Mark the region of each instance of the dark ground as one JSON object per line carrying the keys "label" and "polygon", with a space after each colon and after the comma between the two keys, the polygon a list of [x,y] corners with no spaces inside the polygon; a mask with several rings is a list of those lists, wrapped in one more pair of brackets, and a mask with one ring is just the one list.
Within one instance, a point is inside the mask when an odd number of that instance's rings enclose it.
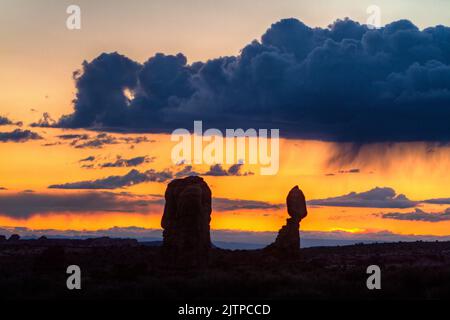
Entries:
{"label": "dark ground", "polygon": [[[316,299],[421,299],[450,298],[450,242],[423,242],[357,245],[340,247],[303,248],[299,257],[285,260],[268,255],[259,250],[247,251],[234,251],[214,249],[211,254],[208,268],[187,270],[170,268],[162,263],[159,247],[144,246],[132,240],[89,239],[85,240],[24,240],[0,242],[0,299],[39,299],[56,298],[99,299],[112,298],[166,300],[171,299],[209,300],[220,299],[273,299],[277,300]],[[66,287],[66,267],[72,264],[80,265],[82,275],[82,289],[69,291]],[[382,290],[368,290],[366,286],[366,267],[373,264],[380,266],[382,273]]]}

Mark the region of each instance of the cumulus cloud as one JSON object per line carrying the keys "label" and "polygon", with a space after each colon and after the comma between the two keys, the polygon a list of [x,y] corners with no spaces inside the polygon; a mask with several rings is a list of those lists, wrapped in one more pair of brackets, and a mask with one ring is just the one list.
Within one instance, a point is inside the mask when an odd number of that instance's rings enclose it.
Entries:
{"label": "cumulus cloud", "polygon": [[107,212],[144,212],[149,205],[162,204],[160,199],[143,199],[121,194],[116,194],[109,192],[98,192],[61,194],[28,193],[22,192],[23,193],[5,194],[0,194],[0,215],[18,219],[25,219],[37,214],[80,213]]}
{"label": "cumulus cloud", "polygon": [[71,128],[94,127],[104,130],[118,130],[160,132],[170,132],[175,128],[192,126],[193,120],[202,119],[206,126],[218,128],[257,127],[279,128],[284,136],[359,143],[397,141],[450,141],[450,128],[447,124],[450,112],[450,28],[441,25],[420,30],[411,21],[403,20],[393,22],[379,29],[372,29],[348,19],[338,20],[327,28],[312,28],[295,19],[284,19],[271,25],[261,38],[246,45],[237,56],[224,57],[188,64],[184,54],[172,55],[157,54],[141,64],[117,53],[103,53],[90,62],[84,61],[81,70],[74,73],[77,90],[73,113],[62,117],[55,126]]}
{"label": "cumulus cloud", "polygon": [[404,213],[395,212],[376,214],[385,219],[390,219],[410,221],[438,222],[445,221],[450,221],[450,208],[448,208],[444,211],[439,213],[432,213],[426,212],[418,208],[416,208],[414,212]]}
{"label": "cumulus cloud", "polygon": [[25,142],[31,140],[38,140],[43,138],[38,134],[29,130],[14,129],[16,130],[9,132],[0,132],[0,142]]}
{"label": "cumulus cloud", "polygon": [[121,176],[119,175],[111,176],[95,180],[91,180],[76,182],[60,184],[50,185],[49,188],[54,189],[112,189],[123,188],[142,183],[149,182],[164,182],[171,179],[173,175],[170,171],[166,170],[157,172],[153,169],[148,170],[144,172],[140,172],[137,170],[133,169],[126,174]]}
{"label": "cumulus cloud", "polygon": [[357,207],[380,208],[408,208],[415,207],[417,203],[408,199],[405,195],[401,194],[397,195],[394,189],[390,188],[381,188],[377,187],[368,191],[359,193],[353,192],[342,196],[326,198],[327,199],[320,199],[308,201],[309,206],[310,205],[340,207]]}

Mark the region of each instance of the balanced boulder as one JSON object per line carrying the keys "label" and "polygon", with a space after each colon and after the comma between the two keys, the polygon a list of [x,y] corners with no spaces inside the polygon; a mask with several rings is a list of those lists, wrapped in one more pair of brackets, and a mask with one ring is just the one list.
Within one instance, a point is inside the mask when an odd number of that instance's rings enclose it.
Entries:
{"label": "balanced boulder", "polygon": [[290,218],[288,218],[286,224],[280,230],[274,243],[265,248],[267,250],[285,255],[294,255],[300,251],[300,238],[299,233],[300,221],[307,216],[307,212],[305,196],[298,186],[296,186],[290,190],[286,199],[287,209]]}

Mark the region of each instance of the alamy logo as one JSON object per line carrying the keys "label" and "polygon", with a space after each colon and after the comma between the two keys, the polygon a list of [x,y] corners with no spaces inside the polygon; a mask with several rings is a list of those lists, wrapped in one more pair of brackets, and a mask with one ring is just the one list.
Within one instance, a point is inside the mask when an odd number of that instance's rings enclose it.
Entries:
{"label": "alamy logo", "polygon": [[66,25],[67,29],[72,30],[77,30],[81,29],[81,8],[77,5],[71,5],[67,7],[66,12],[69,15],[66,20]]}
{"label": "alamy logo", "polygon": [[270,136],[268,129],[261,129],[257,130],[251,128],[244,131],[243,129],[226,129],[224,134],[218,129],[211,128],[203,132],[203,126],[202,121],[194,121],[194,131],[191,136],[189,130],[180,128],[173,131],[171,137],[171,141],[178,142],[172,149],[171,156],[173,164],[206,164],[210,165],[217,164],[243,164],[260,165],[260,175],[276,175],[279,169],[279,129],[270,129]]}
{"label": "alamy logo", "polygon": [[67,267],[66,273],[71,275],[67,278],[66,285],[69,290],[71,290],[75,289],[80,290],[81,288],[81,270],[79,266],[75,265],[71,265]]}
{"label": "alamy logo", "polygon": [[366,273],[368,274],[372,274],[367,278],[366,285],[369,290],[373,290],[375,289],[380,290],[381,288],[381,270],[379,266],[375,265],[371,265],[367,268]]}

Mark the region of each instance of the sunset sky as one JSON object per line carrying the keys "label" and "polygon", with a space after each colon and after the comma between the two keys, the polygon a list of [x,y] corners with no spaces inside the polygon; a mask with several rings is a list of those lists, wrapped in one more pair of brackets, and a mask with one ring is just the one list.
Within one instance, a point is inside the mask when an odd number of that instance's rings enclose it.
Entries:
{"label": "sunset sky", "polygon": [[[370,30],[365,26],[371,1],[270,1],[266,0],[230,1],[114,1],[0,0],[0,152],[0,232],[23,226],[26,230],[91,231],[132,227],[159,229],[165,188],[170,179],[196,173],[202,175],[213,191],[212,230],[276,232],[286,221],[285,197],[292,186],[299,185],[309,201],[308,217],[301,222],[301,229],[321,236],[357,234],[376,240],[387,234],[406,235],[449,236],[450,224],[450,28],[429,28],[450,23],[450,1],[377,1],[381,14],[382,29]],[[172,162],[170,131],[180,127],[193,131],[193,120],[205,120],[205,127],[280,129],[280,164],[278,174],[271,176],[261,175],[259,165],[242,164],[232,171],[229,164],[189,166]],[[66,7],[71,4],[81,6],[81,30],[66,29]],[[247,242],[252,242],[252,233],[245,233]],[[44,112],[52,117],[42,122]]]}

